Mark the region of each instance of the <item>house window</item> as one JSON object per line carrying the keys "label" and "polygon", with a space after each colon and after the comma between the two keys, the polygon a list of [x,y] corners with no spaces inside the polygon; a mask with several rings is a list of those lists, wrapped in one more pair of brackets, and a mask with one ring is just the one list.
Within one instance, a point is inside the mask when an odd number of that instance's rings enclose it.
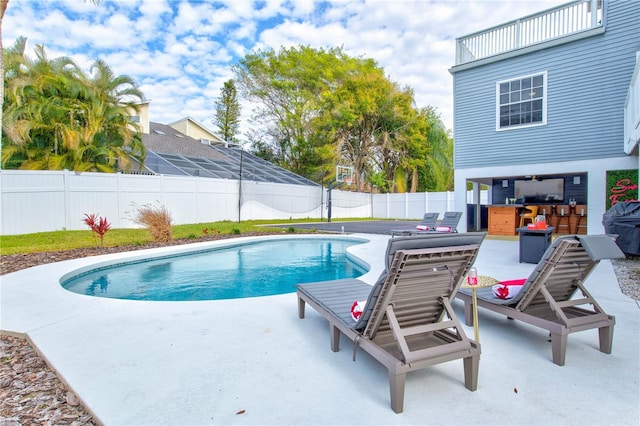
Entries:
{"label": "house window", "polygon": [[530,75],[509,80],[501,81],[496,84],[497,108],[497,115],[496,130],[502,130],[541,125],[546,125],[547,72],[537,74]]}

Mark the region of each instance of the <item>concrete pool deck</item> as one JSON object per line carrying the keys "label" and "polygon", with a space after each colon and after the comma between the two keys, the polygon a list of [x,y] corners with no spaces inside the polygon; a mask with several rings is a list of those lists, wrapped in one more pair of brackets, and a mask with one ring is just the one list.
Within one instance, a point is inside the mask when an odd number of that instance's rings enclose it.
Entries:
{"label": "concrete pool deck", "polygon": [[[565,367],[552,364],[547,332],[480,309],[479,318],[482,349],[478,390],[472,393],[464,387],[462,361],[456,361],[408,374],[403,414],[396,414],[390,409],[387,370],[364,352],[359,350],[356,363],[352,362],[352,343],[343,337],[340,353],[330,352],[328,323],[310,308],[304,320],[298,319],[295,294],[231,300],[188,302],[141,302],[90,297],[68,292],[60,287],[59,278],[69,272],[98,262],[144,256],[145,252],[171,254],[179,247],[114,254],[44,265],[2,276],[0,287],[0,330],[26,335],[99,421],[107,425],[298,424],[605,424],[638,425],[640,393],[640,308],[637,302],[621,294],[611,263],[603,260],[585,284],[607,313],[617,316],[611,355],[599,353],[597,331],[592,330],[569,335]],[[526,277],[535,265],[518,263],[518,241],[484,240],[476,263],[479,273],[501,279]],[[352,234],[370,240],[368,244],[354,246],[353,254],[374,267],[364,278],[371,283],[379,274],[388,235]],[[462,317],[462,302],[454,301],[457,314]],[[189,244],[199,248],[225,242]],[[473,328],[466,327],[467,334],[473,336]]]}

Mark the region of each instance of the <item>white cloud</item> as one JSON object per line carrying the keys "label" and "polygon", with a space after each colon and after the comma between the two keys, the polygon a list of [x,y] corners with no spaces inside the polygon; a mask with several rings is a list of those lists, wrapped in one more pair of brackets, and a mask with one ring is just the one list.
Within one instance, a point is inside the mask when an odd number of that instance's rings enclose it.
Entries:
{"label": "white cloud", "polygon": [[[36,44],[44,44],[49,57],[69,56],[86,69],[96,59],[104,59],[116,74],[126,74],[136,79],[147,98],[152,100],[150,110],[151,120],[168,123],[188,115],[210,126],[213,103],[223,83],[233,77],[230,67],[252,49],[302,45],[326,48],[340,46],[351,56],[374,58],[392,80],[414,89],[417,105],[423,107],[430,105],[438,109],[447,127],[451,128],[453,123],[452,78],[448,71],[455,61],[455,38],[564,3],[567,0],[471,0],[463,1],[441,0],[410,1],[404,0],[350,0],[346,1],[272,0],[261,2],[238,0],[215,2],[208,0],[128,0],[104,2],[96,6],[89,2],[65,0],[59,1],[22,0],[10,2],[3,22],[4,46],[10,46],[18,36],[27,36],[30,54]],[[243,117],[249,117],[251,106],[244,103]]]}

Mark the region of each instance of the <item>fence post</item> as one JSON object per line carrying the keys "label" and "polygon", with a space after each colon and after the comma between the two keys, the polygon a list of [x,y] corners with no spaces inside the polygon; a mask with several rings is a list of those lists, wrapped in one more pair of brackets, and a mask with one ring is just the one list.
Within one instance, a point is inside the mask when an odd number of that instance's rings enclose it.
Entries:
{"label": "fence post", "polygon": [[71,214],[70,185],[70,171],[67,169],[63,169],[63,180],[64,202],[64,229],[66,230],[70,229],[70,224],[71,220],[70,216]]}
{"label": "fence post", "polygon": [[0,235],[5,235],[4,226],[4,222],[3,218],[7,217],[6,216],[3,210],[3,204],[4,206],[3,200],[4,196],[3,195],[5,192],[2,186],[2,179],[3,173],[1,169],[0,172]]}
{"label": "fence post", "polygon": [[387,219],[390,218],[390,199],[389,201],[390,194],[388,193],[386,193],[386,217]]}
{"label": "fence post", "polygon": [[409,216],[409,199],[408,194],[410,193],[405,192],[404,195],[404,219],[407,219]]}
{"label": "fence post", "polygon": [[430,212],[429,207],[429,194],[428,192],[424,192],[424,207],[425,207],[424,211],[425,213]]}
{"label": "fence post", "polygon": [[116,178],[117,202],[116,209],[118,217],[116,218],[116,222],[115,228],[122,228],[121,219],[124,215],[124,213],[122,210],[122,198],[121,177],[122,173],[116,173]]}

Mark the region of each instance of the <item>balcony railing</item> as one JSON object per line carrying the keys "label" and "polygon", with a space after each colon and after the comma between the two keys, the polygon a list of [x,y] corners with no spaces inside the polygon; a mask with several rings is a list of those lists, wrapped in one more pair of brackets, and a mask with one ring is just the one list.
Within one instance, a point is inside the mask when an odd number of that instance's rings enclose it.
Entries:
{"label": "balcony railing", "polygon": [[505,24],[462,37],[457,39],[456,50],[456,65],[459,65],[511,51],[594,29],[603,26],[603,0],[578,0],[571,3],[528,16]]}
{"label": "balcony railing", "polygon": [[636,63],[628,93],[625,103],[624,112],[625,118],[624,141],[624,149],[627,154],[633,153],[636,146],[640,144],[640,52],[636,52]]}

